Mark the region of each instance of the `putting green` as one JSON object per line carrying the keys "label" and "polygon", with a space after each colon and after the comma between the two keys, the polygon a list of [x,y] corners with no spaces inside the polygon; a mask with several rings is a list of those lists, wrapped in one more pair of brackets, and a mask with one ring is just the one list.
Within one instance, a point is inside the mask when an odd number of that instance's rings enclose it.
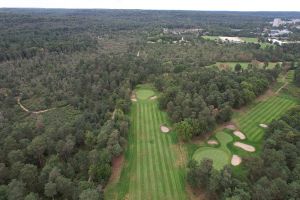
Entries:
{"label": "putting green", "polygon": [[199,148],[195,153],[194,152],[193,159],[199,162],[206,158],[213,160],[213,165],[215,169],[220,170],[227,164],[229,164],[230,158],[229,154],[222,150],[217,148],[207,147],[201,147],[203,148]]}
{"label": "putting green", "polygon": [[136,94],[138,99],[140,99],[144,100],[150,98],[150,97],[155,95],[154,91],[150,89],[138,89],[137,91],[136,89]]}
{"label": "putting green", "polygon": [[201,147],[194,153],[193,157],[196,161],[200,162],[205,158],[207,158],[213,160],[213,164],[214,168],[218,170],[222,169],[225,165],[230,163],[231,153],[231,151],[227,148],[227,144],[231,142],[234,138],[229,134],[225,132],[219,132],[215,135],[220,145],[219,147]]}

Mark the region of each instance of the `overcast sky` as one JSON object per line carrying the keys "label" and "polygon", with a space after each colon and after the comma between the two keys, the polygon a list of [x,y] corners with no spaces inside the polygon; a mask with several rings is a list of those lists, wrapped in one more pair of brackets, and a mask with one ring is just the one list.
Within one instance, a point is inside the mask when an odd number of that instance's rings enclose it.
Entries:
{"label": "overcast sky", "polygon": [[221,10],[244,11],[300,11],[300,0],[0,0],[0,7],[19,7],[42,8],[101,8],[124,9],[151,9],[184,10]]}

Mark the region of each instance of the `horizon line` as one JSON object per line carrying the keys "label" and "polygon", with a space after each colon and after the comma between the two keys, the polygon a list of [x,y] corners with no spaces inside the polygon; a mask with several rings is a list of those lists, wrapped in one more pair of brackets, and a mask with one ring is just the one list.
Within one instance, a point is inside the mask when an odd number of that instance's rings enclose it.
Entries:
{"label": "horizon line", "polygon": [[52,9],[71,10],[136,10],[155,11],[189,11],[208,12],[300,12],[300,11],[292,10],[201,10],[183,9],[154,9],[148,8],[150,9],[140,8],[74,8],[68,7],[70,8],[58,7],[0,7],[0,9],[47,9],[51,10]]}

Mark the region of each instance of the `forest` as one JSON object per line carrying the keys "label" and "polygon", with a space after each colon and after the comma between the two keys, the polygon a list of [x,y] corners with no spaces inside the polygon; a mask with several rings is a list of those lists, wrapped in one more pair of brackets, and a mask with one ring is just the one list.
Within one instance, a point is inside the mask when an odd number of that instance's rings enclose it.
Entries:
{"label": "forest", "polygon": [[[232,108],[239,108],[250,103],[258,96],[265,92],[269,84],[275,81],[280,71],[280,67],[278,67],[272,70],[258,70],[256,69],[240,71],[222,71],[211,69],[202,69],[196,70],[194,69],[189,72],[183,72],[172,77],[163,78],[156,80],[155,85],[163,91],[163,95],[160,99],[160,105],[162,109],[166,110],[173,122],[176,122],[177,132],[183,139],[187,140],[194,136],[199,136],[211,131],[215,128],[216,124],[230,121],[232,113]],[[185,129],[189,129],[191,131],[185,131]],[[185,135],[187,133],[190,135]]]}
{"label": "forest", "polygon": [[[69,199],[103,199],[105,190],[112,173],[112,162],[127,151],[130,123],[128,115],[132,104],[131,97],[134,88],[139,84],[148,83],[153,84],[156,90],[162,94],[158,99],[160,109],[166,111],[180,138],[184,141],[189,141],[195,136],[202,136],[213,130],[217,125],[232,119],[233,110],[251,104],[255,98],[264,93],[275,82],[280,73],[294,65],[296,85],[300,83],[300,45],[271,46],[263,49],[257,44],[248,43],[236,44],[217,44],[213,41],[204,40],[201,35],[189,34],[184,35],[186,42],[173,44],[169,41],[182,37],[162,33],[163,28],[199,28],[216,35],[233,34],[231,29],[243,29],[247,36],[258,36],[252,30],[261,29],[275,17],[299,16],[299,13],[258,13],[174,11],[118,10],[5,9],[0,9],[0,135],[0,200]],[[187,178],[188,182],[196,188],[208,187],[212,198],[238,197],[259,199],[250,195],[252,191],[263,193],[263,184],[270,185],[270,191],[263,194],[270,199],[275,199],[278,190],[283,191],[281,197],[289,196],[291,199],[299,197],[299,163],[286,155],[299,158],[299,108],[289,112],[278,121],[273,122],[266,136],[266,143],[261,157],[247,161],[245,165],[254,171],[259,170],[259,174],[252,173],[244,182],[231,176],[230,167],[218,172],[212,169],[210,160],[200,164],[189,162]],[[231,62],[251,62],[246,70],[237,66],[233,71],[214,67],[207,67],[219,62]],[[273,68],[261,68],[254,63],[258,62],[274,62],[279,63]],[[278,172],[277,166],[284,166],[282,171]],[[149,38],[156,42],[149,44]]]}

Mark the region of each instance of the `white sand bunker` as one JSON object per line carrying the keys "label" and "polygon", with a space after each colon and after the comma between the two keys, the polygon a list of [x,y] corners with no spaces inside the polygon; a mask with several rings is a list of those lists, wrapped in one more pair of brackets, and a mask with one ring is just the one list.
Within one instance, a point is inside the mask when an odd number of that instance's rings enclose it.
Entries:
{"label": "white sand bunker", "polygon": [[235,146],[240,148],[248,152],[254,152],[255,151],[255,147],[254,147],[250,145],[239,142],[235,142],[234,145]]}
{"label": "white sand bunker", "polygon": [[157,96],[154,96],[150,97],[150,100],[154,100],[157,99]]}
{"label": "white sand bunker", "polygon": [[232,130],[236,130],[236,127],[234,125],[230,124],[226,126],[226,128]]}
{"label": "white sand bunker", "polygon": [[161,124],[160,129],[163,133],[167,133],[171,130],[167,127],[162,125]]}
{"label": "white sand bunker", "polygon": [[242,161],[241,157],[240,157],[237,155],[233,155],[231,160],[231,164],[234,166],[238,166]]}
{"label": "white sand bunker", "polygon": [[137,100],[136,96],[137,95],[133,94],[131,96],[131,101],[132,101],[136,102]]}
{"label": "white sand bunker", "polygon": [[260,127],[264,128],[268,128],[268,125],[264,124],[259,124]]}
{"label": "white sand bunker", "polygon": [[238,137],[242,140],[244,140],[246,137],[242,132],[238,131],[234,131],[233,134]]}
{"label": "white sand bunker", "polygon": [[208,139],[207,144],[212,145],[217,145],[218,143],[218,141],[214,140],[209,140]]}

